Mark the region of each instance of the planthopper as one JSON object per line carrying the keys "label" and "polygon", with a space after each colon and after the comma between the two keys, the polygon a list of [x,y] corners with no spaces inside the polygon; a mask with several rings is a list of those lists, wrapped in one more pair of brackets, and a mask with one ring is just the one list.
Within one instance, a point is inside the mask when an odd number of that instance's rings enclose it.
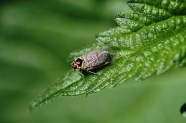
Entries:
{"label": "planthopper", "polygon": [[87,73],[98,74],[92,71],[93,70],[97,68],[107,65],[107,64],[111,63],[111,56],[108,51],[102,50],[96,50],[91,52],[90,52],[83,55],[79,57],[74,59],[71,63],[71,67],[74,69],[78,69],[82,72],[83,71],[89,72]]}

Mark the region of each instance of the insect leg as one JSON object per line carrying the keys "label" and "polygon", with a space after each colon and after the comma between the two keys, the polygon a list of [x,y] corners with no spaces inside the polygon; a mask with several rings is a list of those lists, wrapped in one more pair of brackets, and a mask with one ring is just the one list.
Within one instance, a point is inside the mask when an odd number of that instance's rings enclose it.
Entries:
{"label": "insect leg", "polygon": [[80,69],[79,73],[83,78],[84,76],[84,74],[83,74],[81,69]]}
{"label": "insect leg", "polygon": [[78,73],[83,77],[84,77],[84,74],[81,72]]}
{"label": "insect leg", "polygon": [[98,74],[92,71],[88,70],[85,70],[88,72],[95,75],[99,75]]}

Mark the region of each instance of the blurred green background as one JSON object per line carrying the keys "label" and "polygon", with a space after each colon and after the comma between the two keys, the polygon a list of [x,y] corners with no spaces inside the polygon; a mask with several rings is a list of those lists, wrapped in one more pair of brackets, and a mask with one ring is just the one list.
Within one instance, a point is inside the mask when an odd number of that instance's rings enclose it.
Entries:
{"label": "blurred green background", "polygon": [[155,76],[145,81],[138,82],[134,81],[129,81],[113,89],[106,89],[98,93],[86,97],[85,95],[76,97],[63,97],[54,101],[53,103],[45,105],[34,111],[28,114],[28,105],[42,90],[46,88],[66,71],[71,69],[68,62],[68,55],[72,52],[87,46],[95,41],[95,35],[116,25],[113,20],[114,17],[118,12],[131,10],[127,7],[126,0],[46,0],[1,0],[0,3],[0,123],[88,123],[185,123],[186,119],[180,115],[179,109],[186,100],[186,67],[171,70],[164,74],[159,76]]}

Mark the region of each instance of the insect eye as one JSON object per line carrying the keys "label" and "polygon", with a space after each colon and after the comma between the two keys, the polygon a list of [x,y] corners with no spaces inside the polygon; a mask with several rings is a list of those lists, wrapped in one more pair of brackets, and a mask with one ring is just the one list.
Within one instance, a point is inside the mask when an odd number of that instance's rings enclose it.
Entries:
{"label": "insect eye", "polygon": [[77,69],[79,67],[75,64],[73,64],[70,66],[74,69]]}

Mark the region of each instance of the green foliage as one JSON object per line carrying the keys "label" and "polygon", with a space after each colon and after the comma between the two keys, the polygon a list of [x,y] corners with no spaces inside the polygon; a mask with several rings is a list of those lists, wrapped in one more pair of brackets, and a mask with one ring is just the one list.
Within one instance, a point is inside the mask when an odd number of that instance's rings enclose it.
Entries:
{"label": "green foliage", "polygon": [[77,57],[89,51],[94,50],[99,48],[108,50],[112,55],[113,59],[111,64],[98,71],[99,76],[93,75],[89,75],[82,77],[79,75],[78,71],[75,72],[71,70],[68,72],[60,79],[54,84],[46,90],[33,101],[30,108],[33,109],[52,100],[56,97],[65,96],[75,96],[85,94],[89,94],[97,92],[107,87],[113,87],[130,79],[130,78],[134,78],[137,80],[145,79],[150,76],[154,74],[160,74],[164,72],[173,67],[182,66],[186,61],[185,57],[186,53],[186,3],[181,1],[167,0],[153,0],[155,1],[147,0],[130,0],[128,4],[132,10],[132,12],[128,12],[120,13],[116,16],[116,20],[118,27],[112,29],[101,33],[97,36],[97,42],[90,47],[77,52],[72,53],[70,57]]}

